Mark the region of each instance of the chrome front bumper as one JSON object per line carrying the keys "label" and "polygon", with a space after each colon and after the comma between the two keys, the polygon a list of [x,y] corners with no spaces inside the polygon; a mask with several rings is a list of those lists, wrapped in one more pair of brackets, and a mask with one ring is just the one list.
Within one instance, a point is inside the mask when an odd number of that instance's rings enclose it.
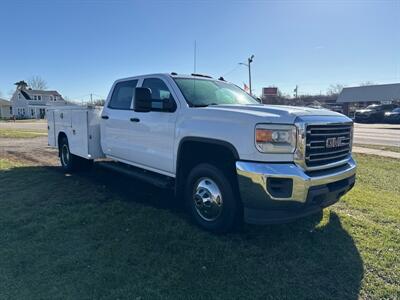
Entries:
{"label": "chrome front bumper", "polygon": [[[356,163],[351,157],[346,164],[329,170],[309,172],[305,171],[294,163],[265,163],[238,161],[236,165],[240,195],[245,209],[245,218],[246,216],[246,209],[251,211],[260,210],[281,210],[279,211],[295,210],[294,215],[299,214],[303,214],[304,210],[313,210],[320,209],[334,203],[354,185],[354,179],[356,171]],[[292,189],[286,197],[278,197],[269,191],[268,184],[268,178],[283,179],[290,179]],[[254,222],[250,220],[251,223],[261,223],[259,222]]]}

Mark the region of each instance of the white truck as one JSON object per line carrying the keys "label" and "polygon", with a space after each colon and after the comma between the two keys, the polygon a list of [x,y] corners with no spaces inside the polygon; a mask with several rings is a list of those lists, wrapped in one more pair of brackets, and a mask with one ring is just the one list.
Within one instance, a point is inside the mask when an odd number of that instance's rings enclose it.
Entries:
{"label": "white truck", "polygon": [[61,164],[66,172],[87,168],[96,160],[105,167],[122,172],[165,188],[173,189],[176,196],[185,203],[193,220],[204,229],[216,232],[227,232],[243,221],[258,224],[285,222],[317,212],[336,202],[353,187],[355,182],[356,164],[352,157],[353,122],[347,116],[327,110],[287,106],[264,105],[233,84],[227,82],[222,78],[217,80],[205,75],[180,75],[173,73],[138,76],[117,80],[113,85],[103,108],[69,106],[48,109],[49,146],[58,147]]}

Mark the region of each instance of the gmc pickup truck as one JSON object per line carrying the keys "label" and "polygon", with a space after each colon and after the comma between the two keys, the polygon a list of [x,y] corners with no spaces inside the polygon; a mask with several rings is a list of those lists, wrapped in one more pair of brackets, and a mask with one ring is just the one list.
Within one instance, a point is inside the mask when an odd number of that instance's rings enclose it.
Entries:
{"label": "gmc pickup truck", "polygon": [[233,84],[226,82],[222,77],[218,80],[200,74],[182,75],[173,73],[138,76],[117,80],[113,85],[103,108],[72,106],[50,108],[47,113],[49,145],[58,148],[62,167],[68,172],[85,169],[95,163],[112,170],[116,170],[164,188],[172,189],[177,197],[185,203],[194,222],[206,230],[217,232],[227,232],[243,222],[262,224],[285,222],[317,212],[336,202],[353,187],[355,182],[356,164],[351,155],[353,128],[353,122],[344,115],[326,110],[286,106],[264,105]]}

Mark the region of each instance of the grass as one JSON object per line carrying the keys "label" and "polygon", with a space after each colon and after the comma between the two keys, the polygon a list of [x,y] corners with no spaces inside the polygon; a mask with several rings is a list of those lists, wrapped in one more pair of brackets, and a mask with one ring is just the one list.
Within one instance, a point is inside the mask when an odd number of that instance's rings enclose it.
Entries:
{"label": "grass", "polygon": [[381,150],[387,151],[396,152],[400,153],[400,146],[392,146],[380,145],[362,144],[354,144],[354,146],[356,146],[366,148]]}
{"label": "grass", "polygon": [[0,128],[0,138],[31,138],[43,136],[47,136],[47,131],[41,130],[32,130],[16,129]]}
{"label": "grass", "polygon": [[119,175],[100,170],[90,173],[67,176],[57,168],[17,166],[6,160],[0,160],[0,299],[209,299],[272,299],[279,298],[302,299],[395,299],[400,297],[400,193],[399,160],[357,154],[359,168],[356,187],[338,203],[320,214],[289,224],[268,226],[245,226],[241,232],[222,236],[211,235],[192,225],[169,193]]}

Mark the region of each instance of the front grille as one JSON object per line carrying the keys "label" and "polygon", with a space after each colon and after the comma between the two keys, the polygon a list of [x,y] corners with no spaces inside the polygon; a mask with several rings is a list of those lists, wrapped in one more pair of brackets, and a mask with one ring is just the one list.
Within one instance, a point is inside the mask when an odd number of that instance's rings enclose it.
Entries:
{"label": "front grille", "polygon": [[348,158],[351,151],[351,140],[352,124],[330,124],[328,125],[308,125],[306,129],[306,141],[305,162],[308,167],[322,167],[325,165],[331,164]]}

